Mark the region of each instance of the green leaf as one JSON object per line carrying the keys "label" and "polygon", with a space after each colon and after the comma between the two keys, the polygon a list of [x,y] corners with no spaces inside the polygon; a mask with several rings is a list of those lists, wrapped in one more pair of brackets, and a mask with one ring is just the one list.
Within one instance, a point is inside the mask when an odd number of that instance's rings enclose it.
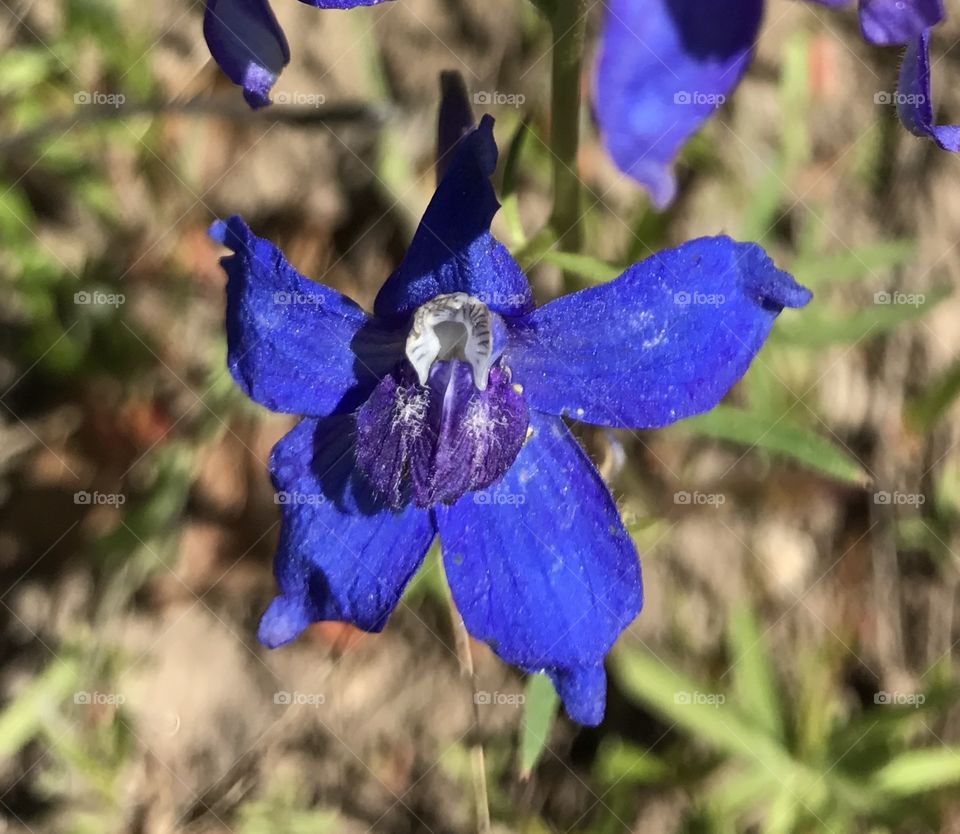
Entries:
{"label": "green leaf", "polygon": [[784,163],[778,160],[765,170],[759,181],[750,183],[749,191],[745,198],[746,205],[741,222],[741,239],[764,243],[775,227],[779,216],[784,194],[787,187],[784,181]]}
{"label": "green leaf", "polygon": [[556,716],[559,699],[549,678],[543,674],[531,675],[526,683],[521,740],[521,778],[528,778],[544,751]]}
{"label": "green leaf", "polygon": [[739,767],[728,773],[724,774],[705,790],[705,795],[713,811],[723,817],[729,817],[742,814],[749,810],[756,808],[782,785],[773,774],[763,768],[747,768]]}
{"label": "green leaf", "polygon": [[526,121],[520,121],[510,141],[504,165],[501,192],[501,202],[507,197],[516,193],[520,167],[520,159],[523,153],[530,130]]}
{"label": "green leaf", "polygon": [[907,419],[918,432],[925,433],[929,431],[947,411],[960,394],[960,361],[956,361],[928,387],[926,391],[911,401],[907,407]]}
{"label": "green leaf", "polygon": [[747,607],[740,607],[731,613],[728,631],[728,640],[731,658],[730,672],[737,704],[774,738],[784,739],[783,719],[779,708],[780,700],[777,693],[772,666],[765,642],[760,632],[752,610]]}
{"label": "green leaf", "polygon": [[627,695],[642,702],[681,726],[691,734],[721,751],[740,757],[769,771],[780,780],[786,780],[796,773],[797,767],[785,750],[759,726],[748,719],[720,693],[712,693],[669,668],[659,659],[636,650],[622,650],[614,654],[614,670]]}
{"label": "green leaf", "polygon": [[647,749],[618,738],[605,738],[601,744],[596,757],[596,776],[602,782],[610,785],[623,783],[629,785],[652,784],[664,781],[670,774],[668,767],[660,758]]}
{"label": "green leaf", "polygon": [[780,788],[771,804],[767,812],[765,823],[763,828],[764,834],[790,834],[795,831],[802,812],[802,799],[790,789]]}
{"label": "green leaf", "polygon": [[9,757],[16,753],[39,732],[45,727],[50,717],[69,696],[76,693],[80,674],[79,660],[70,656],[62,656],[53,661],[36,677],[29,682],[0,713],[0,756]]}
{"label": "green leaf", "polygon": [[851,344],[879,336],[905,323],[921,318],[950,295],[950,289],[946,287],[928,293],[875,293],[872,305],[850,315],[840,316],[815,312],[815,306],[802,317],[785,321],[775,329],[773,338],[777,342],[818,350],[838,344]]}
{"label": "green leaf", "polygon": [[13,95],[35,88],[50,76],[55,66],[56,58],[50,50],[31,47],[16,47],[12,48],[8,47],[0,58],[0,95]]}
{"label": "green leaf", "polygon": [[866,277],[878,271],[890,270],[911,260],[916,250],[916,242],[911,239],[895,239],[853,248],[842,253],[823,256],[813,255],[799,259],[792,264],[790,271],[799,282],[809,287],[826,286],[833,286]]}
{"label": "green leaf", "polygon": [[561,268],[566,272],[570,273],[592,284],[598,284],[607,282],[617,277],[623,272],[622,268],[608,263],[592,256],[563,252],[555,249],[549,249],[541,254],[541,260]]}
{"label": "green leaf", "polygon": [[874,784],[883,792],[897,796],[907,796],[921,793],[954,784],[960,782],[960,749],[947,747],[933,749],[915,750],[901,754],[890,761],[874,775]]}
{"label": "green leaf", "polygon": [[861,463],[847,451],[835,443],[809,430],[786,422],[770,415],[722,405],[705,414],[684,421],[678,426],[702,436],[748,445],[776,455],[783,456],[837,480],[860,486],[867,486],[872,480]]}

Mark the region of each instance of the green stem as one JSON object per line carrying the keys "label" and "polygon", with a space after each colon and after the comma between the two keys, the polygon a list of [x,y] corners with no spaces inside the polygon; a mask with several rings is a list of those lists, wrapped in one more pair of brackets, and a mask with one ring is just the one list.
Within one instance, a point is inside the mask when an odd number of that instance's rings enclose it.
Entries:
{"label": "green stem", "polygon": [[551,149],[553,156],[554,201],[550,224],[554,231],[561,249],[565,251],[579,251],[582,238],[581,221],[581,191],[577,168],[577,154],[579,142],[580,86],[585,35],[587,0],[561,0],[555,4],[550,19],[553,35],[552,60]]}
{"label": "green stem", "polygon": [[480,713],[478,704],[476,682],[469,634],[451,596],[449,600],[450,612],[461,676],[467,683],[472,702],[472,721],[470,751],[471,771],[474,795],[474,804],[476,831],[480,834],[490,834],[491,824],[486,776],[484,750],[480,735]]}

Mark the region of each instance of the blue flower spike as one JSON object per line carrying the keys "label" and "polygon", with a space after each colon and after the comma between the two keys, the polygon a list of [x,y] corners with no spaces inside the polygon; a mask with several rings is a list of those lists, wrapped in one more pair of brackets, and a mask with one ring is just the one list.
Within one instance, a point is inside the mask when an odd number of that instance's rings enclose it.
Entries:
{"label": "blue flower spike", "polygon": [[[241,87],[247,103],[254,109],[270,105],[270,92],[283,68],[290,62],[290,52],[286,38],[275,16],[268,0],[206,0],[203,27],[204,36],[212,57],[233,83]],[[324,9],[347,9],[378,4],[387,0],[300,0],[308,5]]]}
{"label": "blue flower spike", "polygon": [[[594,78],[593,107],[605,147],[618,168],[646,188],[653,206],[662,210],[669,206],[676,194],[675,160],[687,140],[715,113],[738,84],[751,61],[764,10],[764,0],[607,0],[598,61]],[[904,45],[908,48],[901,85],[929,83],[928,30],[944,19],[943,0],[859,0],[860,25],[865,40],[876,45]],[[933,139],[940,147],[954,151],[948,128],[930,129],[932,122],[928,95],[924,105],[906,113],[901,107],[900,115],[911,132]],[[847,6],[853,0],[809,0],[825,7]]]}
{"label": "blue flower spike", "polygon": [[745,371],[784,307],[802,307],[812,297],[757,246],[723,237],[697,239],[632,266],[619,279],[536,307],[521,268],[488,229],[498,206],[490,179],[498,158],[491,117],[464,125],[464,86],[445,81],[439,134],[442,177],[408,251],[376,298],[372,316],[336,292],[299,275],[272,244],[252,234],[239,216],[213,224],[211,236],[226,247],[228,364],[246,394],[272,410],[306,415],[274,448],[269,466],[283,517],[274,573],[280,590],[262,618],[257,637],[270,648],[286,644],[313,622],[339,619],[371,632],[381,631],[437,534],[452,595],[470,633],[520,670],[550,675],[572,720],[591,726],[601,722],[606,700],[605,655],[642,606],[640,560],[607,486],[568,428],[564,416],[604,426],[653,429],[712,408]]}

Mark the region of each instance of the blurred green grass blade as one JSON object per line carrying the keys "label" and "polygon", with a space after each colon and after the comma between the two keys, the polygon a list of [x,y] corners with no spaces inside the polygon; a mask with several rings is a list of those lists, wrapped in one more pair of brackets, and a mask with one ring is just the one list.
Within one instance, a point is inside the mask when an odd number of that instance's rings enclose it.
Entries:
{"label": "blurred green grass blade", "polygon": [[707,795],[712,810],[724,817],[737,816],[756,807],[780,787],[780,783],[773,774],[761,767],[744,769],[720,779],[712,786],[707,789]]}
{"label": "blurred green grass blade", "polygon": [[781,788],[774,798],[768,810],[763,828],[764,834],[790,834],[795,831],[802,810],[801,799],[791,789]]}
{"label": "blurred green grass blade", "polygon": [[80,672],[79,659],[61,656],[54,660],[36,677],[32,679],[0,713],[0,758],[14,755],[45,726],[49,713],[57,711],[62,703],[77,691]]}
{"label": "blurred green grass blade", "polygon": [[[921,318],[951,294],[951,289],[944,287],[926,294],[911,294],[914,300],[910,303],[874,303],[850,315],[842,316],[812,312],[805,313],[802,321],[786,320],[775,329],[774,340],[779,343],[820,350],[834,345],[853,344],[868,338],[875,338],[905,323]],[[888,293],[877,293],[875,297],[892,296]],[[905,298],[911,297],[900,293]]]}
{"label": "blurred green grass blade", "polygon": [[753,241],[763,244],[776,225],[786,187],[783,177],[782,163],[777,162],[773,168],[767,168],[759,181],[752,184],[746,199],[746,205],[741,223],[741,239]]}
{"label": "blurred green grass blade", "polygon": [[56,70],[56,58],[50,49],[28,46],[10,48],[9,45],[0,56],[0,95],[14,95],[37,87]]}
{"label": "blurred green grass blade", "polygon": [[799,282],[809,287],[832,286],[868,277],[874,272],[889,270],[907,263],[915,254],[917,244],[911,239],[895,239],[853,248],[840,254],[821,256],[813,255],[796,260],[792,265],[790,271]]}
{"label": "blurred green grass blade", "polygon": [[926,391],[911,401],[907,406],[907,419],[919,433],[925,433],[931,429],[947,411],[960,394],[960,360],[958,360],[931,384]]}
{"label": "blurred green grass blade", "polygon": [[812,142],[810,132],[811,73],[810,68],[810,39],[806,32],[800,31],[789,36],[782,48],[778,95],[782,117],[780,128],[781,150],[787,175],[792,178],[795,171],[808,163],[812,156]]}
{"label": "blurred green grass blade", "polygon": [[908,796],[947,786],[960,782],[960,749],[948,747],[911,751],[898,755],[881,768],[874,776],[875,786],[885,793],[897,796]]}
{"label": "blurred green grass blade", "polygon": [[519,123],[510,141],[504,165],[501,192],[501,201],[516,192],[519,178],[520,162],[530,131],[526,120]]}
{"label": "blurred green grass blade", "polygon": [[795,766],[787,753],[763,730],[746,719],[732,705],[721,700],[723,696],[706,692],[694,682],[677,673],[655,657],[636,650],[623,650],[614,654],[614,669],[618,679],[629,696],[642,702],[681,726],[690,733],[718,749],[764,767],[780,779],[787,779],[794,772]]}
{"label": "blurred green grass blade", "polygon": [[558,708],[559,699],[549,678],[541,673],[529,677],[526,684],[521,739],[521,778],[528,778],[541,756],[549,739]]}
{"label": "blurred green grass blade", "polygon": [[730,673],[732,677],[736,702],[744,712],[752,716],[757,723],[772,736],[782,740],[784,736],[783,717],[780,712],[779,703],[770,656],[752,610],[747,607],[739,607],[731,613],[728,634],[728,640],[731,658]]}
{"label": "blurred green grass blade", "polygon": [[501,205],[500,216],[507,229],[513,248],[518,249],[524,247],[527,241],[519,210],[519,204],[515,193],[503,198]]}
{"label": "blurred green grass blade", "polygon": [[647,749],[618,738],[606,738],[601,744],[596,757],[595,774],[600,781],[609,785],[624,783],[630,785],[652,784],[664,781],[671,773],[664,761]]}
{"label": "blurred green grass blade", "polygon": [[835,443],[807,429],[779,420],[775,417],[757,412],[722,405],[705,414],[683,421],[680,426],[701,436],[748,445],[776,455],[786,457],[811,469],[843,482],[860,486],[868,485],[872,479],[860,463],[847,451]]}
{"label": "blurred green grass blade", "polygon": [[555,249],[551,249],[541,253],[541,260],[561,268],[565,271],[592,284],[598,284],[607,282],[619,276],[623,270],[619,267],[608,263],[592,256],[563,252]]}

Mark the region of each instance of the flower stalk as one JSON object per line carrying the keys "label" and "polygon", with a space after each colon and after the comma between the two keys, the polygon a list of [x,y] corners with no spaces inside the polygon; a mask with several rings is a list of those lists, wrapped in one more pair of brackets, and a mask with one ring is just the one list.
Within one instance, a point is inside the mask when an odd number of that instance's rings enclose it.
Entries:
{"label": "flower stalk", "polygon": [[549,17],[553,35],[552,58],[551,129],[550,146],[553,159],[554,200],[550,224],[556,234],[559,247],[565,251],[578,251],[582,241],[581,218],[581,191],[577,162],[579,139],[581,97],[580,84],[583,60],[587,6],[586,0],[564,0],[551,5]]}
{"label": "flower stalk", "polygon": [[479,834],[489,834],[491,827],[483,745],[479,735],[480,725],[480,717],[478,701],[476,697],[476,682],[469,634],[451,596],[448,600],[461,678],[467,682],[471,698],[472,719],[470,751],[476,829]]}

